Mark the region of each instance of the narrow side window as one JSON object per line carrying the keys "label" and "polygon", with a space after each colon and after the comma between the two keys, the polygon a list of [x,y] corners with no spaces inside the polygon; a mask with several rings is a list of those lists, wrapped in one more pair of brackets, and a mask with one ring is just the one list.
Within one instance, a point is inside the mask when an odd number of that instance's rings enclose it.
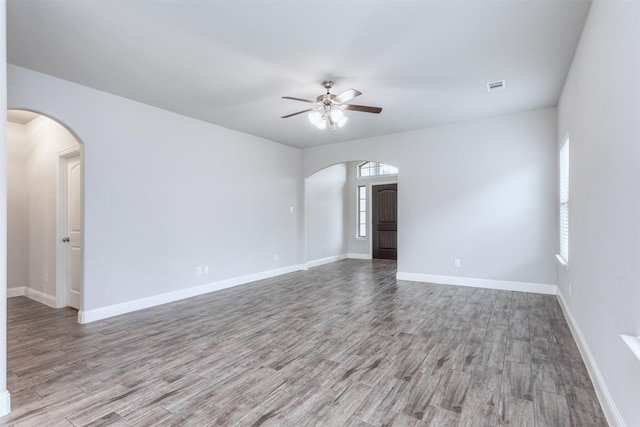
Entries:
{"label": "narrow side window", "polygon": [[357,202],[358,204],[358,218],[357,237],[366,237],[367,231],[367,189],[366,185],[358,186],[358,192],[357,190],[358,198]]}

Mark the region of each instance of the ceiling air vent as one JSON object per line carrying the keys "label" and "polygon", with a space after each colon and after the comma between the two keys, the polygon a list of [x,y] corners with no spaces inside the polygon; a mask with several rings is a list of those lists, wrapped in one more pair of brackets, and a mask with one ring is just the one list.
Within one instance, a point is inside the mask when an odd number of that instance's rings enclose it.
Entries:
{"label": "ceiling air vent", "polygon": [[487,83],[487,90],[488,92],[492,92],[505,89],[506,87],[506,80],[498,80],[500,81],[496,81]]}

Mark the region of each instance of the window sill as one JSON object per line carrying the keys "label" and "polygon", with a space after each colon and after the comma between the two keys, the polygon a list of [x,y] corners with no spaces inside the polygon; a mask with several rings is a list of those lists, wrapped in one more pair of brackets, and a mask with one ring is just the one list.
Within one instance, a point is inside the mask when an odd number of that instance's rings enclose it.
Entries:
{"label": "window sill", "polygon": [[568,270],[568,266],[569,267],[567,262],[562,256],[557,254],[556,257],[558,261],[565,269],[566,270]]}
{"label": "window sill", "polygon": [[625,335],[621,335],[621,337],[625,342],[631,350],[632,352],[637,358],[640,362],[640,337],[631,336]]}

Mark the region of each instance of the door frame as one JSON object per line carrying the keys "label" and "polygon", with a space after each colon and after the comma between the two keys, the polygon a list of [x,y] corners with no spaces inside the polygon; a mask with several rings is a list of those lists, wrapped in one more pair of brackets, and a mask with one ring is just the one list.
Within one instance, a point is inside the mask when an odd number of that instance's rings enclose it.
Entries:
{"label": "door frame", "polygon": [[[58,152],[58,159],[57,190],[56,204],[57,210],[56,256],[56,308],[61,308],[67,306],[67,297],[68,275],[67,268],[68,262],[67,245],[62,240],[67,234],[67,216],[68,212],[67,201],[67,159],[80,155],[81,175],[81,218],[83,234],[82,235],[82,250],[84,254],[84,160],[82,146],[80,145]],[[82,279],[81,288],[81,300],[80,309],[84,308],[84,261],[81,270],[81,275]]]}

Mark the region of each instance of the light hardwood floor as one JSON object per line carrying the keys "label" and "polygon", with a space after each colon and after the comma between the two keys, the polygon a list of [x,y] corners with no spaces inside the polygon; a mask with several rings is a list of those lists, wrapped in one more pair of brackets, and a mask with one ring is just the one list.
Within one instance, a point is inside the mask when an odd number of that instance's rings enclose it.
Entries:
{"label": "light hardwood floor", "polygon": [[395,281],[395,261],[347,260],[85,325],[76,324],[76,311],[69,309],[54,310],[23,297],[8,299],[8,387],[12,396],[13,412],[0,421],[15,426],[80,426],[91,425],[142,426],[266,425],[310,426],[513,426],[522,427],[607,426],[586,370],[555,296]]}

